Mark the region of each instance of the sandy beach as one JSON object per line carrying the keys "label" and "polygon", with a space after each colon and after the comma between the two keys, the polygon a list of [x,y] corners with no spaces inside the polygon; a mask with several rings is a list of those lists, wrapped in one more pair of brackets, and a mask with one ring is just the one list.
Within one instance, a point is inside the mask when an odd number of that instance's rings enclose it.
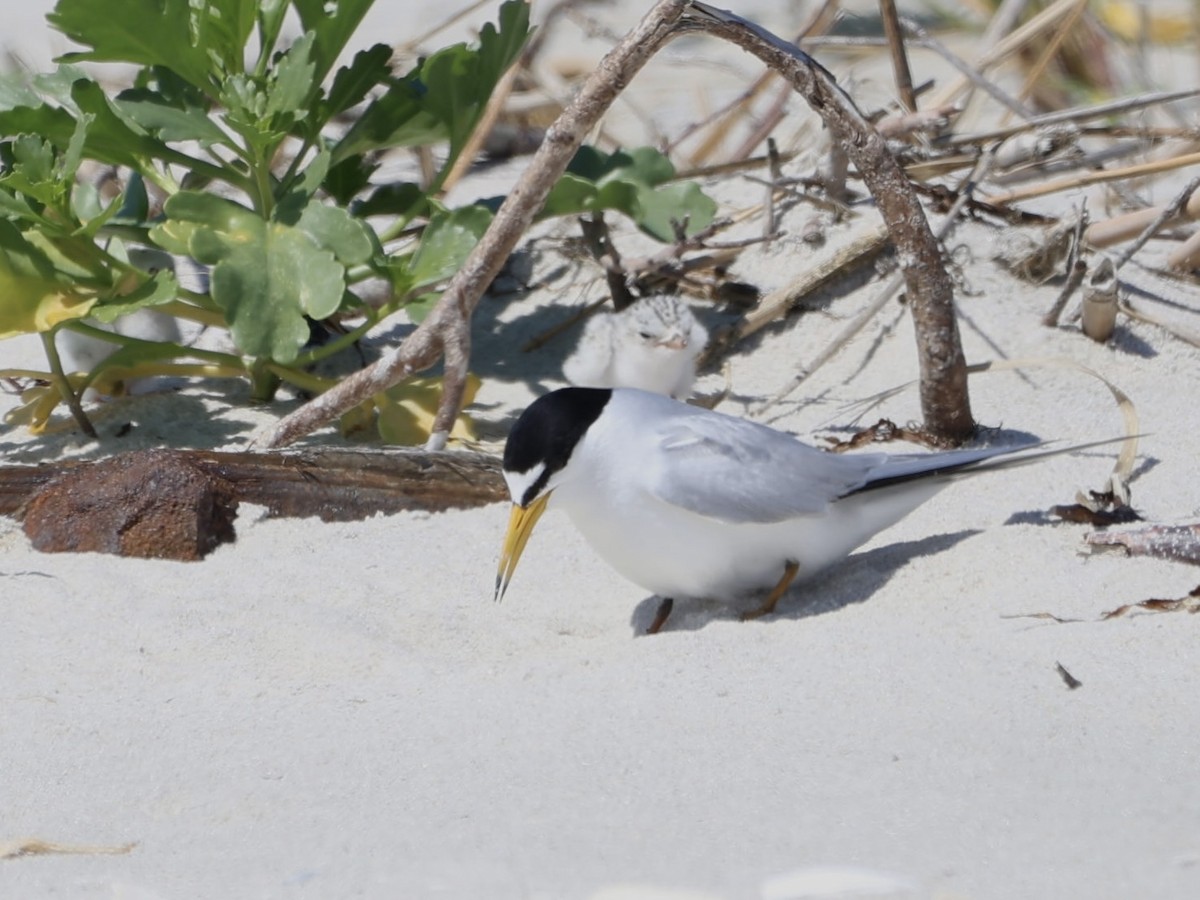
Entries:
{"label": "sandy beach", "polygon": [[[736,605],[681,600],[662,634],[642,636],[658,602],[608,569],[559,512],[541,521],[503,603],[491,600],[507,505],[435,514],[412,512],[347,523],[267,518],[261,508],[242,506],[235,540],[197,564],[35,552],[15,521],[0,517],[0,897],[174,900],[197,898],[487,898],[494,900],[781,900],[876,897],[963,900],[1186,898],[1200,897],[1200,705],[1194,687],[1198,618],[1181,612],[1101,617],[1122,604],[1186,596],[1200,581],[1195,565],[1087,551],[1089,526],[1059,522],[1046,511],[1106,482],[1118,451],[1105,446],[956,484],[830,571],[791,590],[772,617],[741,623]],[[1097,345],[1066,318],[1059,329],[1039,325],[1060,287],[1020,282],[993,259],[1002,236],[992,225],[970,220],[955,230],[962,336],[968,360],[1064,358],[1102,374],[1134,400],[1143,434],[1132,503],[1150,524],[1197,521],[1196,439],[1200,351],[1158,327],[1123,317],[1112,342]],[[855,403],[917,377],[911,318],[895,302],[797,392],[764,413],[760,407],[872,300],[877,280],[766,330],[730,357],[729,396],[719,408],[819,442],[886,417],[902,424],[921,420],[915,389],[893,396],[858,420]],[[541,225],[529,261],[538,292],[485,297],[476,315],[473,370],[483,381],[471,413],[485,447],[496,452],[519,410],[555,386],[577,330],[529,354],[518,348],[604,292],[596,267],[580,276],[558,251],[571,223]],[[101,404],[97,444],[63,424],[41,436],[0,425],[0,463],[28,464],[163,445],[235,449],[300,402],[285,394],[267,408],[249,406],[245,386],[211,382]],[[971,378],[972,409],[991,443],[1049,440],[1078,443],[1122,436],[1122,417],[1104,384],[1078,369],[1037,366]],[[793,233],[742,254],[732,275],[772,291],[824,254]],[[1200,332],[1200,290],[1140,268],[1130,276],[1185,328]],[[524,163],[519,159],[474,175],[455,191],[461,199],[501,193]],[[63,49],[39,22],[50,2],[22,6],[30,57]],[[730,177],[705,186],[728,213],[763,189]],[[732,63],[708,76],[739,87],[761,71],[752,59],[721,49]],[[0,343],[1,366],[39,366],[36,338]],[[392,41],[402,14],[388,7],[367,37]],[[878,220],[865,203],[831,245]],[[624,29],[636,3],[590,11]],[[649,97],[668,91],[668,67],[647,72]],[[696,304],[710,329],[729,321],[729,311]],[[1029,204],[1060,213],[1082,193]],[[329,427],[305,440],[306,447],[342,443]],[[703,376],[701,394],[723,390],[724,374]],[[1146,187],[1154,203],[1170,200],[1169,184]],[[1167,251],[1150,246],[1140,258],[1151,266]],[[425,23],[441,17],[433,4],[418,4]],[[0,415],[18,402],[0,394]]]}

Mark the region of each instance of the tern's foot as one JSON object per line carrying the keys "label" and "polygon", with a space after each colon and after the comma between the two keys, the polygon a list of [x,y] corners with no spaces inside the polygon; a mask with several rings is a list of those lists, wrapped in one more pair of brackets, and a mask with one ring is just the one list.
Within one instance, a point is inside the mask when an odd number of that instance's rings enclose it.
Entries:
{"label": "tern's foot", "polygon": [[740,619],[744,621],[752,620],[773,613],[779,600],[784,594],[800,570],[798,562],[789,560],[786,564],[784,573],[780,580],[771,591],[762,605],[757,608],[741,614]]}
{"label": "tern's foot", "polygon": [[657,610],[653,620],[646,630],[645,634],[657,634],[665,624],[673,608],[673,598],[663,598]]}

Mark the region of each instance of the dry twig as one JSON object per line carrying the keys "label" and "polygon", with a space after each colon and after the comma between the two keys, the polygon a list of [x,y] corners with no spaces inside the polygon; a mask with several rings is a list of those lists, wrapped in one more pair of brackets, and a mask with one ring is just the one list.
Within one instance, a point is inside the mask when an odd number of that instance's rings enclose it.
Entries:
{"label": "dry twig", "polygon": [[702,30],[724,38],[747,50],[787,78],[798,92],[818,111],[869,187],[896,247],[916,329],[921,376],[920,391],[924,424],[933,434],[964,440],[974,429],[966,383],[966,368],[953,307],[953,286],[942,259],[941,251],[915,191],[880,135],[873,129],[828,72],[796,48],[753,23],[694,0],[680,21],[680,30]]}
{"label": "dry twig", "polygon": [[[800,371],[770,399],[762,405],[759,411],[765,411],[780,402],[796,390],[803,382],[844,348],[883,308],[900,288],[904,280],[901,273],[893,273],[883,284],[870,304],[836,336],[807,368]],[[945,241],[958,222],[959,216],[968,203],[976,184],[986,177],[992,158],[991,154],[985,152],[977,161],[975,169],[960,190],[957,199],[940,226],[935,239],[939,243]],[[929,430],[934,437],[945,437],[950,436],[933,428]],[[918,334],[922,327],[917,322]],[[916,321],[916,309],[912,310]],[[925,424],[929,424],[928,413]],[[964,361],[964,378],[966,370]]]}
{"label": "dry twig", "polygon": [[974,429],[967,390],[966,366],[953,309],[953,286],[916,193],[883,141],[829,74],[799,49],[749,21],[693,0],[661,0],[601,62],[572,102],[548,131],[545,140],[485,233],[425,321],[397,348],[285,418],[253,443],[265,447],[281,447],[410,375],[444,359],[443,393],[428,448],[442,448],[462,405],[470,348],[470,317],[481,296],[533,218],[587,133],[643,64],[673,35],[704,31],[737,44],[783,75],[823,118],[869,186],[898,251],[918,337],[922,407],[926,428],[943,436],[966,438]]}
{"label": "dry twig", "polygon": [[489,228],[454,277],[429,315],[404,342],[371,366],[356,373],[286,417],[251,444],[267,448],[283,447],[397,382],[444,359],[443,395],[428,448],[441,449],[461,408],[470,350],[470,318],[488,284],[493,280],[587,134],[634,75],[673,33],[672,29],[688,5],[688,0],[660,0],[639,24],[604,57],[572,102],[548,129],[545,140],[502,205]]}

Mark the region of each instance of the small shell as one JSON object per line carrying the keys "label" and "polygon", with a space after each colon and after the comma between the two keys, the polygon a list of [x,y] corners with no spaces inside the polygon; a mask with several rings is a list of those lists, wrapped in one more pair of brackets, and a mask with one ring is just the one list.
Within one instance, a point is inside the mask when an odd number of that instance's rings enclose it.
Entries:
{"label": "small shell", "polygon": [[1082,328],[1085,334],[1097,342],[1103,343],[1109,340],[1114,332],[1118,306],[1118,283],[1114,266],[1110,258],[1102,255],[1099,263],[1085,281],[1083,289],[1082,310]]}

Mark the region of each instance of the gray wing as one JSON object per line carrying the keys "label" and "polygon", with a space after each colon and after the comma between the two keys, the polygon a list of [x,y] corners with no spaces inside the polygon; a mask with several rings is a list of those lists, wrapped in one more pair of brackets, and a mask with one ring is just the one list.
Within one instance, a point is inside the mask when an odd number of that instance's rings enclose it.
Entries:
{"label": "gray wing", "polygon": [[860,491],[883,489],[920,479],[949,479],[998,468],[1022,465],[1080,447],[1029,453],[1036,445],[960,450],[919,454],[833,454],[820,451],[789,436],[753,422],[695,410],[697,414],[675,419],[656,430],[658,467],[651,477],[652,492],[665,502],[720,521],[740,523],[768,523],[822,512],[835,500]]}
{"label": "gray wing", "polygon": [[823,512],[831,502],[866,485],[872,474],[887,458],[880,454],[836,455],[822,452],[778,431],[744,420],[708,413],[679,418],[658,427],[655,470],[651,472],[651,490],[660,500],[710,518],[737,523],[768,523]]}

